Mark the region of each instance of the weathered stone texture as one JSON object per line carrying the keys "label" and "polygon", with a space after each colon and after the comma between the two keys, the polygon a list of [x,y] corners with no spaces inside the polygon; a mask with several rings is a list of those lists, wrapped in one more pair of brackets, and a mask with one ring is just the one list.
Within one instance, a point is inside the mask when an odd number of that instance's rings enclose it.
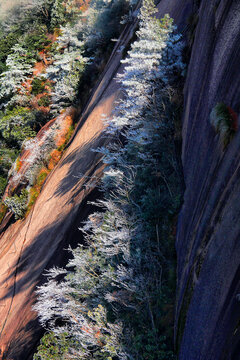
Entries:
{"label": "weathered stone texture", "polygon": [[236,297],[240,290],[240,240],[240,134],[238,130],[234,138],[225,150],[219,139],[219,137],[209,123],[209,115],[212,109],[219,101],[229,106],[239,115],[240,107],[240,2],[236,0],[216,1],[202,0],[199,9],[199,17],[185,88],[185,104],[183,120],[183,165],[186,188],[183,207],[179,219],[177,240],[178,266],[178,290],[176,324],[176,334],[181,360],[207,360],[240,359],[240,352],[238,348],[240,338],[239,326],[240,304]]}

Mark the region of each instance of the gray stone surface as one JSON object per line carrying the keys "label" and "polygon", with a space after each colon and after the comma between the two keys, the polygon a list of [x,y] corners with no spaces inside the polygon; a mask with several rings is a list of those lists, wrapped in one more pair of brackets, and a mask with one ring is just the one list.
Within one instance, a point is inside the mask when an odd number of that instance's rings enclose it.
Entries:
{"label": "gray stone surface", "polygon": [[179,360],[205,360],[240,359],[239,343],[240,339],[239,323],[240,305],[235,296],[240,292],[240,177],[240,135],[239,131],[225,150],[221,144],[218,136],[210,124],[209,115],[213,107],[219,102],[223,102],[239,115],[240,105],[240,0],[214,1],[202,0],[199,11],[199,19],[185,87],[185,104],[183,120],[183,165],[186,188],[183,207],[179,219],[176,245],[178,257],[178,289],[176,323],[176,336],[180,350]]}

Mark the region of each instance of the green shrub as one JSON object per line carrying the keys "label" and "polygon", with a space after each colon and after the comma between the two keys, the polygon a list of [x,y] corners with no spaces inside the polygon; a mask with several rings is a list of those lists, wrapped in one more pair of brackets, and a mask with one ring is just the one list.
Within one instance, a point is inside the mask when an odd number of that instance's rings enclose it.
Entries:
{"label": "green shrub", "polygon": [[5,190],[7,183],[7,178],[3,176],[0,176],[0,196],[2,196]]}
{"label": "green shrub", "polygon": [[43,170],[39,173],[39,174],[36,181],[36,185],[38,186],[42,186],[48,174],[48,172]]}
{"label": "green shrub", "polygon": [[41,342],[38,348],[38,352],[34,355],[33,360],[59,360],[68,359],[63,355],[66,353],[70,346],[71,342],[68,337],[65,333],[61,334],[58,338],[52,332],[48,332],[50,333],[45,334],[41,340]]}
{"label": "green shrub", "polygon": [[32,82],[32,89],[31,91],[33,95],[37,95],[43,93],[45,89],[45,82],[46,82],[45,78],[41,77],[35,77]]}
{"label": "green shrub", "polygon": [[49,96],[47,95],[45,95],[39,99],[38,104],[39,106],[48,107],[50,105],[51,101]]}
{"label": "green shrub", "polygon": [[31,51],[39,51],[43,50],[46,46],[50,45],[51,41],[48,39],[46,35],[47,31],[47,27],[43,25],[44,26],[42,26],[38,28],[34,31],[27,34],[24,39],[24,45]]}
{"label": "green shrub", "polygon": [[69,128],[67,133],[66,136],[64,143],[57,148],[58,151],[61,152],[64,150],[68,143],[74,131],[75,127],[74,125],[71,125]]}
{"label": "green shrub", "polygon": [[10,33],[6,35],[0,32],[0,73],[4,71],[6,71],[7,68],[5,63],[8,55],[11,53],[11,49],[15,44],[18,41],[14,32],[10,32]]}
{"label": "green shrub", "polygon": [[7,148],[5,145],[6,144],[0,144],[2,145],[0,151],[0,175],[2,175],[7,178],[9,170],[10,170],[14,162],[18,155],[18,150],[14,149]]}

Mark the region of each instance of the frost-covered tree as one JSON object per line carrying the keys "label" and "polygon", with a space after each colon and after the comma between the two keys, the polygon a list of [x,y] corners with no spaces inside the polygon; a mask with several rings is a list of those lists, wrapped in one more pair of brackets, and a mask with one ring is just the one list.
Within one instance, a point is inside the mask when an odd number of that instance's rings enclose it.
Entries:
{"label": "frost-covered tree", "polygon": [[16,220],[21,218],[24,217],[25,212],[26,212],[28,200],[28,191],[24,189],[25,190],[22,190],[19,196],[16,193],[15,195],[11,197],[7,197],[4,201],[5,205],[14,213],[15,217]]}
{"label": "frost-covered tree", "polygon": [[52,95],[52,109],[57,112],[63,107],[69,106],[74,100],[76,96],[81,74],[88,60],[82,55],[84,43],[77,38],[78,29],[69,25],[65,27],[61,27],[61,34],[58,39],[58,46],[53,60],[53,64],[47,70],[47,77],[54,83],[54,87]]}
{"label": "frost-covered tree", "polygon": [[7,58],[6,63],[8,70],[4,72],[0,75],[1,80],[0,95],[0,107],[4,108],[7,106],[10,99],[13,95],[19,94],[23,97],[26,91],[23,85],[33,70],[33,66],[36,60],[32,59],[29,55],[26,49],[18,44],[12,48],[12,52]]}
{"label": "frost-covered tree", "polygon": [[92,55],[96,57],[103,56],[102,49],[107,49],[110,44],[112,39],[118,36],[121,29],[121,19],[123,15],[127,12],[132,1],[124,0],[105,1],[99,0],[95,0],[90,3],[90,6],[83,15],[84,22],[82,28],[82,36],[86,43],[86,48],[88,52]]}
{"label": "frost-covered tree", "polygon": [[22,107],[17,107],[12,110],[7,110],[0,115],[0,131],[2,136],[8,144],[12,146],[16,146],[20,148],[24,140],[27,138],[35,137],[36,133],[33,129],[34,125],[36,121],[35,115],[30,109]]}
{"label": "frost-covered tree", "polygon": [[56,123],[49,128],[44,134],[41,139],[35,138],[25,141],[23,145],[23,148],[30,151],[30,156],[27,158],[28,168],[24,175],[25,179],[29,185],[33,185],[36,178],[39,170],[43,165],[46,166],[48,165],[48,160],[50,153],[54,148],[56,146],[55,141],[55,135],[59,125],[57,121]]}
{"label": "frost-covered tree", "polygon": [[54,0],[54,2],[51,9],[51,28],[53,29],[60,26],[61,25],[63,25],[65,21],[65,8],[63,4],[63,0]]}
{"label": "frost-covered tree", "polygon": [[[141,111],[151,103],[157,86],[162,92],[166,92],[174,72],[178,74],[184,69],[184,65],[181,59],[181,52],[183,48],[183,43],[179,34],[176,34],[176,28],[173,24],[173,20],[167,14],[163,19],[159,20],[152,16],[157,12],[152,1],[148,0],[142,5],[140,17],[140,28],[137,34],[139,40],[133,43],[127,59],[121,62],[126,63],[124,73],[118,76],[118,80],[121,82],[123,90],[127,96],[125,100],[120,103],[117,109],[117,116],[110,122],[110,126],[114,126],[116,129],[120,129],[127,125],[131,125],[131,130],[132,136],[135,127],[143,126],[146,127],[147,123]],[[140,136],[142,142],[147,136],[146,129],[142,129],[140,133],[134,137]],[[156,117],[156,122],[151,125],[156,127],[159,119]]]}
{"label": "frost-covered tree", "polygon": [[[98,360],[110,359],[117,355],[120,350],[119,348],[121,332],[121,324],[112,324],[107,321],[107,315],[106,310],[102,305],[97,304],[90,309],[87,303],[81,302],[77,300],[81,297],[81,290],[80,285],[74,286],[75,278],[59,283],[55,280],[55,276],[61,275],[64,271],[53,269],[48,275],[50,280],[37,291],[40,301],[33,307],[42,314],[41,319],[41,323],[44,327],[47,323],[58,338],[67,333],[71,341],[71,348],[68,354],[68,359],[89,359],[92,352]],[[61,319],[65,322],[60,326],[56,324],[57,319]],[[98,277],[93,271],[92,276]]]}

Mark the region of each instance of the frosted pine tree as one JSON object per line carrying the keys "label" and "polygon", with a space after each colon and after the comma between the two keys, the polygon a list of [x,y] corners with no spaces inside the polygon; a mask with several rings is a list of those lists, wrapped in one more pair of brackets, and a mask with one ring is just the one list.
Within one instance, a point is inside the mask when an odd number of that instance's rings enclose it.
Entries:
{"label": "frosted pine tree", "polygon": [[161,20],[156,19],[154,16],[157,11],[152,0],[148,0],[143,2],[139,18],[140,18],[139,31],[137,32],[138,40],[132,44],[132,49],[128,52],[129,57],[121,62],[126,64],[125,69],[123,74],[118,76],[118,80],[122,84],[122,88],[126,96],[126,100],[122,101],[117,108],[117,115],[109,122],[110,128],[113,132],[121,129],[127,125],[131,125],[131,129],[129,129],[127,137],[142,144],[146,143],[151,136],[148,131],[155,132],[155,127],[159,127],[159,119],[150,123],[146,121],[142,111],[151,105],[157,86],[159,91],[162,87],[162,92],[166,92],[166,86],[169,86],[172,77],[181,74],[185,66],[181,59],[181,54],[183,47],[183,43],[181,40],[181,35],[176,33],[176,28],[173,24],[173,20],[167,15]]}
{"label": "frosted pine tree", "polygon": [[65,27],[61,27],[61,34],[58,40],[58,46],[53,60],[53,64],[47,70],[47,77],[54,83],[54,87],[52,97],[52,108],[53,112],[58,112],[63,107],[70,105],[74,100],[77,93],[77,90],[80,79],[81,73],[88,60],[82,55],[84,43],[77,38],[78,28],[68,25]]}
{"label": "frosted pine tree", "polygon": [[18,44],[13,47],[13,53],[7,56],[6,64],[9,69],[0,75],[1,81],[0,94],[0,98],[1,108],[6,107],[10,98],[16,95],[20,95],[24,97],[25,91],[23,84],[27,79],[33,70],[33,66],[35,62],[35,60],[29,57],[27,50],[22,47],[22,46]]}
{"label": "frosted pine tree", "polygon": [[21,107],[17,107],[12,110],[6,110],[5,113],[0,114],[0,133],[7,143],[12,143],[16,145],[20,148],[23,142],[27,138],[32,137],[36,135],[35,131],[33,129],[35,122],[36,124],[36,119],[34,113],[29,110],[29,109]]}
{"label": "frosted pine tree", "polygon": [[65,8],[63,4],[63,0],[55,0],[53,3],[51,10],[51,28],[53,29],[65,23]]}

